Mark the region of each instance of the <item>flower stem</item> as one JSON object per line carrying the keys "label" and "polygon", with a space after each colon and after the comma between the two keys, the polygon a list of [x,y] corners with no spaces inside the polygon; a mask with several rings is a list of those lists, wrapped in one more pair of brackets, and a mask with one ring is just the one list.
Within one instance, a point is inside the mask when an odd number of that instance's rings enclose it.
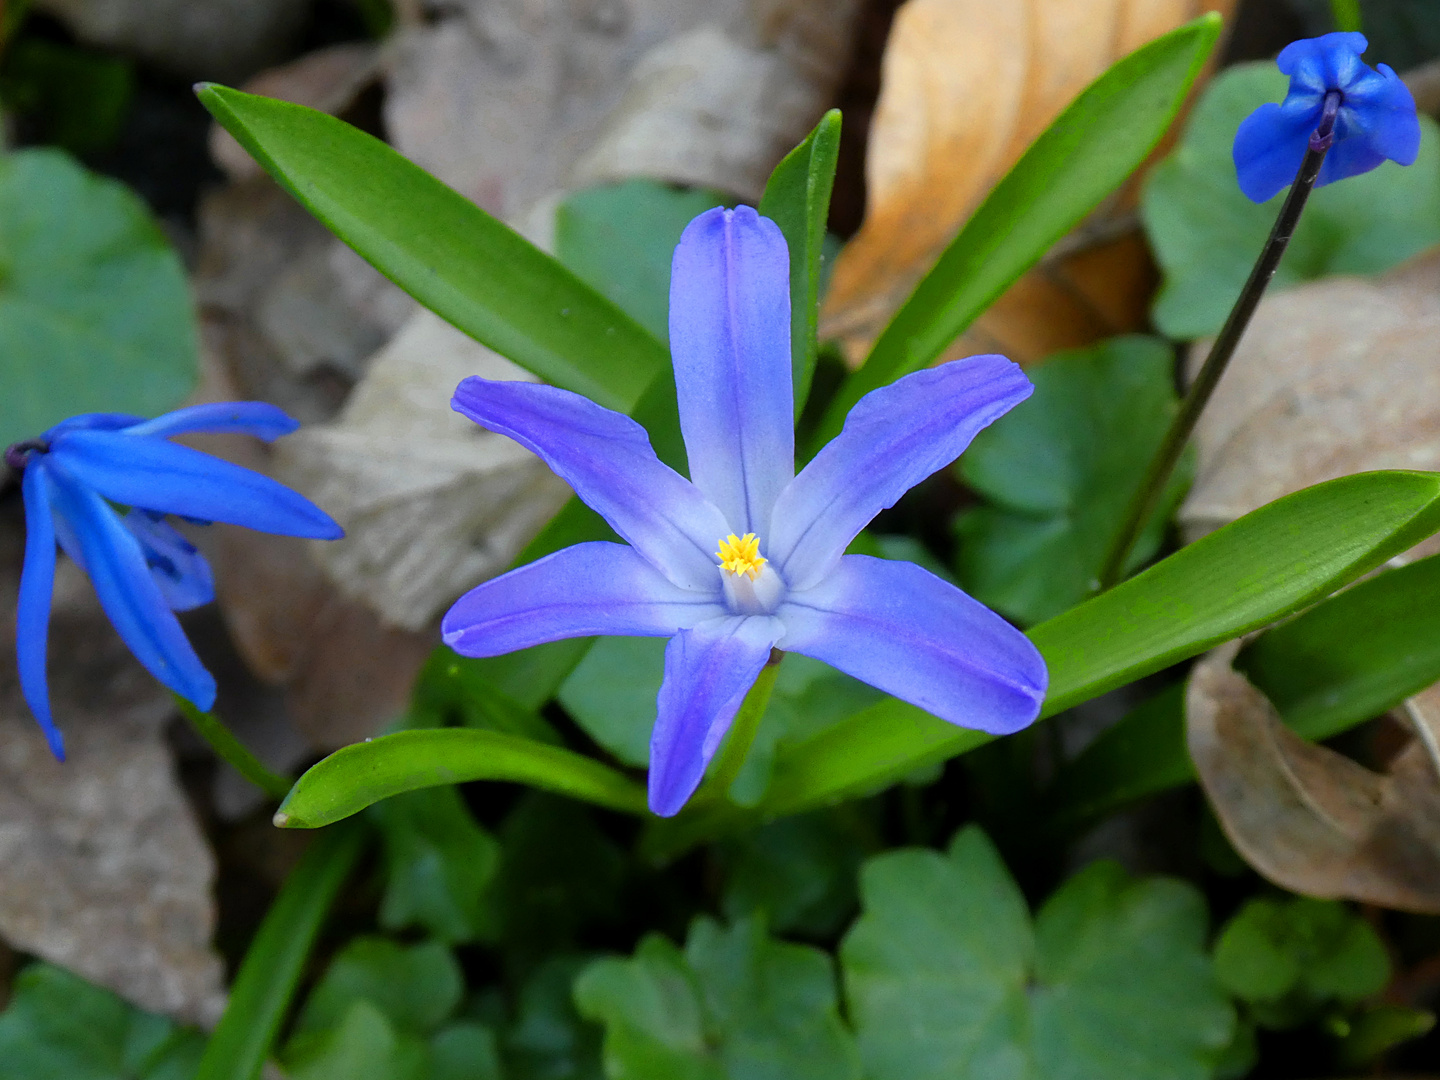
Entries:
{"label": "flower stem", "polygon": [[772,649],[771,655],[739,708],[706,786],[718,797],[724,798],[743,767],[771,697],[784,653],[777,649]]}
{"label": "flower stem", "polygon": [[283,800],[293,785],[293,780],[272,771],[239,742],[226,726],[211,713],[201,711],[189,701],[176,694],[175,699],[181,712],[204,741],[224,760],[248,780],[274,799]]}
{"label": "flower stem", "polygon": [[1337,90],[1326,94],[1320,125],[1312,136],[1296,177],[1262,251],[1199,372],[1187,392],[1126,511],[1124,521],[1108,552],[1099,577],[1099,591],[1104,591],[1120,581],[1131,550],[1158,503],[1179,458],[1265,292],[1292,237],[1333,138],[1333,128],[1340,100]]}

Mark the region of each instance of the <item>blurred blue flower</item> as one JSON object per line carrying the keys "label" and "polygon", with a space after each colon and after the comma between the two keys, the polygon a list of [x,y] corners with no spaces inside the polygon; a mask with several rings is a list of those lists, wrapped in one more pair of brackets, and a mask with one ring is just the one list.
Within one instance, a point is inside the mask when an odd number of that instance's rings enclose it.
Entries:
{"label": "blurred blue flower", "polygon": [[629,545],[593,541],[572,546],[478,586],[454,605],[441,624],[445,642],[467,656],[493,656],[557,639],[601,634],[670,637],[651,744],[648,803],[656,814],[674,815],[694,792],[745,696],[775,646],[814,657],[954,723],[995,733],[1015,732],[1035,719],[1048,682],[1044,662],[1026,637],[980,603],[916,565],[843,553],[861,529],[911,487],[955,459],[980,430],[1031,394],[1033,386],[1017,366],[1001,356],[975,356],[909,375],[857,402],[839,435],[795,476],[787,245],[777,226],[747,207],[708,210],[689,224],[674,254],[670,299],[670,335],[681,425],[690,463],[690,481],[659,461],[641,424],[571,392],[531,383],[465,379],[453,398],[454,409],[538,453]]}
{"label": "blurred blue flower", "polygon": [[1327,94],[1336,93],[1338,106],[1334,119],[1334,140],[1324,160],[1316,187],[1372,170],[1387,159],[1409,166],[1417,157],[1421,132],[1412,94],[1388,64],[1373,70],[1359,58],[1369,44],[1361,33],[1337,32],[1291,43],[1277,56],[1277,66],[1292,79],[1288,93],[1282,104],[1266,103],[1244,120],[1237,131],[1233,152],[1239,186],[1247,197],[1258,203],[1267,201],[1294,181],[1311,139],[1324,115]]}
{"label": "blurred blue flower", "polygon": [[[199,661],[173,612],[188,610],[213,600],[213,578],[204,557],[164,518],[171,514],[199,523],[228,522],[268,532],[330,540],[343,535],[339,525],[307,499],[263,475],[167,440],[186,432],[243,433],[270,441],[295,429],[299,424],[279,409],[261,402],[206,404],[179,410],[151,420],[119,414],[85,414],[62,422],[34,440],[14,445],[5,452],[6,463],[21,474],[27,534],[17,616],[17,655],[22,692],[57,757],[64,760],[63,740],[52,719],[46,676],[47,636],[58,544],[90,577],[103,609],[131,651],[158,680],[205,711],[214,705],[216,682]],[[130,507],[122,518],[110,504]]]}

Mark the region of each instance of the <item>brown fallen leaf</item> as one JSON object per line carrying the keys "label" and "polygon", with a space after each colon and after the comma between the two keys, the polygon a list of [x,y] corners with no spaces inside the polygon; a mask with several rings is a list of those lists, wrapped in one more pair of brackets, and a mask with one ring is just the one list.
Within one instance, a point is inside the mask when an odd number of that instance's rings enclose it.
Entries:
{"label": "brown fallen leaf", "polygon": [[17,506],[0,511],[0,733],[0,935],[13,947],[67,968],[146,1009],[210,1025],[224,1007],[222,960],[213,949],[215,861],[176,778],[163,730],[175,714],[170,695],[135,662],[107,622],[84,575],[63,557],[58,571],[49,645],[49,681],[55,712],[67,739],[68,761],[56,762],[20,695],[14,659],[14,608],[22,540]]}
{"label": "brown fallen leaf", "polygon": [[1265,878],[1294,892],[1325,898],[1345,898],[1418,913],[1440,914],[1440,790],[1431,761],[1415,741],[1392,764],[1389,774],[1378,774],[1325,747],[1306,742],[1284,725],[1268,699],[1230,666],[1238,646],[1233,643],[1210,654],[1193,669],[1186,695],[1187,743],[1209,803],[1236,851]]}
{"label": "brown fallen leaf", "polygon": [[[867,213],[861,229],[839,257],[822,314],[822,335],[841,339],[852,362],[860,362],[876,336],[984,197],[1031,143],[1076,95],[1120,57],[1207,10],[1231,11],[1233,0],[1020,0],[1002,5],[982,0],[909,0],[896,15],[883,62],[881,92],[871,129],[866,163]],[[1016,284],[981,320],[971,338],[955,346],[954,356],[990,347],[1027,362],[1060,348],[1087,344],[1103,336],[1142,328],[1154,272],[1123,197],[1096,214],[1063,251]]]}

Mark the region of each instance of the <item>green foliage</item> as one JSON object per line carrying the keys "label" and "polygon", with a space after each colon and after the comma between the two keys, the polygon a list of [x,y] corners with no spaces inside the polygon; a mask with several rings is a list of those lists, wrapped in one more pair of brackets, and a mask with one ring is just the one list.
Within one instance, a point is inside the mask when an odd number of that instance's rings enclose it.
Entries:
{"label": "green foliage", "polygon": [[405,727],[442,727],[453,723],[556,745],[561,741],[556,731],[535,711],[548,700],[573,663],[581,656],[589,642],[563,641],[543,645],[501,657],[478,659],[462,657],[441,645],[431,655],[416,679]]}
{"label": "green foliage", "polygon": [[583,1019],[575,1008],[571,990],[576,977],[590,962],[587,958],[562,954],[552,956],[533,971],[520,990],[516,1017],[505,1038],[505,1059],[510,1080],[602,1080],[604,1075],[601,1062],[601,1029]]}
{"label": "green foliage", "polygon": [[108,991],[91,985],[61,968],[41,963],[26,968],[15,981],[13,1001],[0,1016],[0,1080],[192,1080],[204,1045],[204,1036],[192,1029],[180,1028],[167,1018],[142,1012]]}
{"label": "green foliage", "polygon": [[[1178,407],[1171,348],[1159,339],[1132,336],[1112,339],[1090,348],[1058,354],[1029,372],[1036,389],[1031,399],[981,432],[958,464],[959,475],[988,502],[956,519],[961,583],[979,600],[1022,624],[1035,624],[1074,605],[1094,591],[1101,567],[1130,502]],[[1153,516],[1133,548],[1127,569],[1139,568],[1158,551],[1167,520],[1189,486],[1194,457],[1187,457],[1173,475]]]}
{"label": "green foliage", "polygon": [[832,961],[818,950],[770,939],[760,921],[742,921],[727,930],[708,918],[694,921],[684,952],[657,934],[643,939],[632,959],[599,959],[580,974],[575,983],[575,999],[581,1013],[606,1026],[604,1053],[608,1075],[646,1080],[860,1080],[860,1066],[853,1040],[839,1019]]}
{"label": "green foliage", "polygon": [[984,201],[885,329],[864,365],[848,379],[830,405],[815,440],[818,445],[837,434],[849,409],[866,393],[933,362],[979,314],[1131,174],[1166,132],[1220,33],[1220,18],[1213,13],[1172,31],[1117,62],[1057,117]]}
{"label": "green foliage", "polygon": [[338,1025],[355,1002],[366,999],[375,1005],[393,1022],[403,1028],[423,1033],[434,1029],[456,1010],[463,993],[462,974],[451,952],[440,942],[429,942],[407,947],[381,937],[354,938],[333,960],[319,984],[310,995],[296,1025],[296,1038]]}
{"label": "green foliage", "polygon": [[372,811],[383,839],[387,865],[387,883],[379,914],[380,926],[393,931],[419,926],[441,941],[458,944],[494,935],[494,915],[486,901],[486,891],[495,877],[500,857],[499,844],[492,835],[476,823],[455,788],[442,786],[401,794],[378,804]]}
{"label": "green foliage", "polygon": [[123,184],[91,174],[59,150],[23,150],[0,157],[0,401],[0,446],[35,436],[68,416],[95,411],[153,415],[179,405],[194,386],[198,361],[195,322],[184,272],[179,260],[141,200]]}
{"label": "green foliage", "polygon": [[[1152,314],[1156,325],[1169,336],[1186,340],[1218,332],[1274,222],[1284,191],[1263,206],[1249,202],[1236,185],[1231,153],[1238,124],[1259,105],[1284,98],[1289,80],[1267,61],[1230,67],[1210,82],[1189,121],[1177,150],[1151,173],[1141,203],[1146,230],[1165,277]],[[1440,241],[1440,129],[1423,114],[1420,156],[1407,168],[1388,161],[1372,172],[1314,190],[1271,286],[1281,288],[1332,274],[1376,274]]]}
{"label": "green foliage", "polygon": [[785,818],[734,838],[721,848],[727,870],[721,908],[731,922],[758,915],[776,932],[823,937],[835,933],[856,904],[855,876],[867,847],[873,842],[853,814],[835,811]]}
{"label": "green foliage", "polygon": [[119,136],[130,109],[135,80],[131,65],[123,60],[39,38],[24,37],[8,49],[0,76],[0,96],[8,106],[38,123],[46,142],[77,154],[93,153],[109,147]]}
{"label": "green foliage", "polygon": [[1262,1026],[1284,1028],[1312,1019],[1324,1007],[1333,1003],[1350,1005],[1381,991],[1390,979],[1390,963],[1382,942],[1367,922],[1339,902],[1300,897],[1280,899],[1264,897],[1250,900],[1224,927],[1215,945],[1215,970],[1222,987],[1249,1006],[1251,1014]]}
{"label": "green foliage", "polygon": [[874,1080],[947,1080],[1012,1078],[1108,1080],[1122,1075],[1206,1079],[1230,1039],[1235,1018],[1214,980],[1203,948],[1207,916],[1202,897],[1188,885],[1169,879],[1132,880],[1115,864],[1095,864],[1068,880],[1031,921],[1023,897],[984,834],[972,826],[958,834],[947,855],[925,850],[896,850],[868,861],[860,877],[864,911],[840,949],[848,998],[868,1076]]}

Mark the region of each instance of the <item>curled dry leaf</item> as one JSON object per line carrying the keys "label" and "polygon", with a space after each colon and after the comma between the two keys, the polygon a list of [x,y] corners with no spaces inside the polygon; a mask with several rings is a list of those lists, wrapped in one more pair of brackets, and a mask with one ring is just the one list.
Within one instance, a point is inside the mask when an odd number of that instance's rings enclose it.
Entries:
{"label": "curled dry leaf", "polygon": [[223,1007],[223,964],[209,944],[214,925],[215,862],[175,776],[163,729],[174,713],[170,697],[131,657],[106,620],[83,573],[65,559],[59,568],[50,639],[50,689],[67,740],[68,761],[56,762],[20,694],[14,660],[14,610],[22,541],[18,515],[7,512],[0,526],[0,752],[0,935],[14,948],[61,965],[143,1007],[194,1022],[214,1023]]}
{"label": "curled dry leaf", "polygon": [[[1436,343],[1440,338],[1440,250],[1432,250],[1376,280],[1340,276],[1313,282],[1265,298],[1196,429],[1199,458],[1196,479],[1178,518],[1188,537],[1196,537],[1291,492],[1339,476],[1371,469],[1440,469],[1440,367],[1436,363]],[[1191,353],[1192,372],[1203,359],[1208,346],[1202,342]]]}
{"label": "curled dry leaf", "polygon": [[[822,316],[822,335],[842,340],[855,364],[973,211],[1034,140],[1076,95],[1120,57],[1206,11],[1233,9],[1230,0],[909,0],[897,13],[884,56],[881,92],[870,132],[866,163],[867,213],[863,226],[838,259]],[[1122,202],[1100,212],[1042,266],[1020,280],[980,321],[954,354],[991,349],[1024,361],[1144,326],[1155,274],[1128,211]]]}
{"label": "curled dry leaf", "polygon": [[1284,725],[1269,699],[1230,666],[1237,648],[1232,644],[1211,654],[1193,669],[1186,695],[1187,743],[1208,799],[1230,841],[1251,866],[1277,885],[1310,896],[1351,899],[1419,913],[1440,914],[1440,789],[1433,766],[1416,741],[1395,760],[1388,774],[1378,774],[1327,748],[1306,742]]}

